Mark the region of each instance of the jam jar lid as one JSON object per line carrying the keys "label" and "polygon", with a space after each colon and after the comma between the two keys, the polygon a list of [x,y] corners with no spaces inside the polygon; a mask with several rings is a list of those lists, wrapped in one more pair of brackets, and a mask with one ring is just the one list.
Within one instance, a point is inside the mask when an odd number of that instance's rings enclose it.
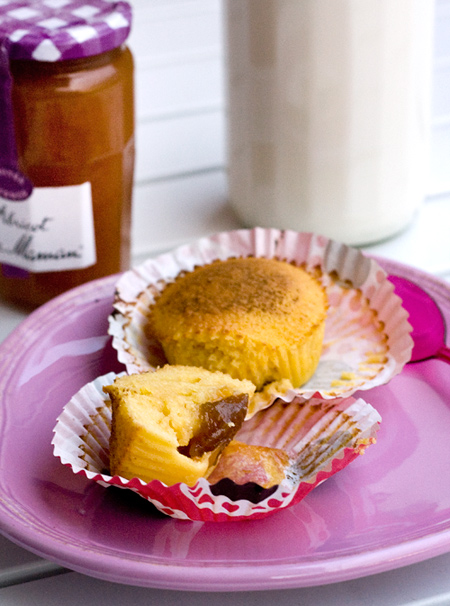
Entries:
{"label": "jam jar lid", "polygon": [[107,0],[3,0],[0,4],[0,40],[7,49],[10,59],[50,62],[82,58],[100,54],[118,47],[125,42],[130,32],[132,11],[128,2]]}

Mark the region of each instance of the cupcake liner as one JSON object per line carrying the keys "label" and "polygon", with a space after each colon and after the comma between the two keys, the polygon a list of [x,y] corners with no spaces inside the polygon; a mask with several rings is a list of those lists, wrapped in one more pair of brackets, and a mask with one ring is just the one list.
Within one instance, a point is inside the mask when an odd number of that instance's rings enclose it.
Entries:
{"label": "cupcake liner", "polygon": [[269,408],[259,412],[243,425],[236,438],[244,443],[283,449],[289,456],[290,464],[286,471],[286,479],[276,486],[266,489],[250,482],[241,486],[226,478],[212,485],[203,477],[192,488],[182,483],[168,486],[157,480],[147,483],[137,478],[131,480],[109,475],[109,442],[111,419],[110,399],[102,392],[102,387],[112,383],[118,375],[109,373],[84,386],[66,405],[57,420],[52,441],[54,454],[76,474],[81,475],[106,487],[113,486],[134,491],[150,502],[162,513],[178,519],[222,522],[263,518],[276,511],[296,504],[316,486],[345,467],[374,442],[381,418],[374,408],[361,399],[350,398],[330,400],[311,398],[308,402],[298,399],[288,404],[279,399]]}
{"label": "cupcake liner", "polygon": [[237,256],[257,256],[280,259],[302,266],[321,281],[326,289],[329,304],[322,355],[318,366],[312,378],[298,389],[287,389],[282,385],[273,384],[256,396],[250,408],[250,415],[268,406],[278,397],[290,402],[295,398],[309,399],[315,395],[325,399],[346,397],[360,390],[367,390],[386,383],[399,372],[410,359],[413,345],[407,315],[386,274],[376,261],[363,255],[360,251],[319,235],[261,228],[219,233],[147,261],[122,275],[117,284],[113,312],[109,319],[109,331],[119,359],[130,373],[152,370],[166,362],[161,346],[149,331],[147,317],[149,308],[154,304],[155,296],[180,273],[192,271],[196,266]]}

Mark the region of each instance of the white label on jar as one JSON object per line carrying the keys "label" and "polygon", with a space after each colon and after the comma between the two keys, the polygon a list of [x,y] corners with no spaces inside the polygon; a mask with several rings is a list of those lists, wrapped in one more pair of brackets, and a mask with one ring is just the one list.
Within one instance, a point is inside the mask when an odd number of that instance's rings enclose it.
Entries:
{"label": "white label on jar", "polygon": [[96,260],[95,234],[93,217],[91,187],[90,182],[80,185],[57,187],[36,187],[29,198],[23,201],[11,201],[0,197],[0,263],[24,269],[34,273],[78,269],[94,265]]}

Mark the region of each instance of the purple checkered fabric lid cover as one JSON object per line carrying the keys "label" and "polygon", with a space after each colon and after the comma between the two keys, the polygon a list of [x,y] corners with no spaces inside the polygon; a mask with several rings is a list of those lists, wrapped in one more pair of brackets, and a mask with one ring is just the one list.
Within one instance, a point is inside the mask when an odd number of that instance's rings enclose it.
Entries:
{"label": "purple checkered fabric lid cover", "polygon": [[6,47],[10,59],[20,59],[50,62],[88,57],[117,48],[128,38],[131,25],[131,8],[128,2],[108,0],[0,0],[0,40]]}

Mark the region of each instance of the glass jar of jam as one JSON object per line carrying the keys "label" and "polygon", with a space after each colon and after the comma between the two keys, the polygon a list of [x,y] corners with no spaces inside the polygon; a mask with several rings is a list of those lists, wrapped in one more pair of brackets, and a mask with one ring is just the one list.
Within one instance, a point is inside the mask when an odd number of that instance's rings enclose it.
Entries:
{"label": "glass jar of jam", "polygon": [[0,33],[3,49],[0,83],[1,100],[0,135],[0,296],[23,306],[35,307],[71,288],[88,281],[125,270],[129,267],[132,184],[134,164],[134,117],[133,62],[131,52],[125,45],[130,29],[131,9],[128,3],[103,0],[66,0],[62,2],[36,1],[32,2],[12,2],[0,7]]}

